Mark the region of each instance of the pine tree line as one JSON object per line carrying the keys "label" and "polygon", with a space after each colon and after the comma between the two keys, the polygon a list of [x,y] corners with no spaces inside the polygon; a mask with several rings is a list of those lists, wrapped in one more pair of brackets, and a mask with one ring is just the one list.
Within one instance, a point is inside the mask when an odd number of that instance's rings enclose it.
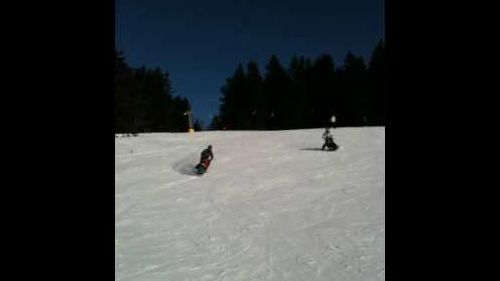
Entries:
{"label": "pine tree line", "polygon": [[[148,69],[144,67],[135,69],[128,66],[121,52],[115,52],[115,133],[165,132],[186,132],[188,129],[188,120],[185,114],[191,108],[188,100],[179,96],[173,96],[173,90],[168,71],[164,72],[158,68],[154,69]],[[200,129],[199,121],[197,119],[195,124]]]}
{"label": "pine tree line", "polygon": [[276,55],[272,55],[266,67],[266,72],[264,76],[260,73],[256,62],[250,61],[245,67],[239,63],[232,77],[227,79],[225,84],[221,89],[222,96],[218,115],[212,119],[211,129],[244,130],[259,130],[313,128],[327,126],[331,116],[336,116],[336,126],[385,126],[385,61],[384,57],[385,47],[381,40],[373,51],[367,66],[362,58],[348,52],[342,66],[336,68],[330,55],[322,55],[313,62],[308,58],[301,56],[295,56],[291,59],[290,66],[286,70],[281,64]]}

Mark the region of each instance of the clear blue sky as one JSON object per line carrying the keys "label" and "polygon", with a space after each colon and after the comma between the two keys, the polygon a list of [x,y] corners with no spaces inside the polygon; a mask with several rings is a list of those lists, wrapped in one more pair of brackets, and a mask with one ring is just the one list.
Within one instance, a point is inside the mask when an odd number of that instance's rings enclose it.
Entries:
{"label": "clear blue sky", "polygon": [[270,55],[276,54],[283,66],[288,68],[290,59],[294,55],[303,55],[313,60],[322,54],[329,54],[334,58],[335,66],[340,66],[349,50],[368,61],[372,51],[379,40],[384,38],[384,0],[243,0],[116,0],[115,32],[117,49],[123,51],[127,63],[133,67],[145,66],[149,68],[157,67],[169,72],[176,95],[187,97],[191,104],[195,117],[203,121],[204,125],[209,125],[212,115],[217,114],[221,96],[220,89],[225,83],[225,79],[231,76],[240,62],[245,65],[251,60],[256,61],[263,76]]}

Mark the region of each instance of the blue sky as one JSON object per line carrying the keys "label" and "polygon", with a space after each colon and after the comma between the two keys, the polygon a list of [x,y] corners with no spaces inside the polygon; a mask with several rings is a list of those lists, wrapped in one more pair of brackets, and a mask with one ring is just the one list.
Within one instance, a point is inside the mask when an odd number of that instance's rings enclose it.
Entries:
{"label": "blue sky", "polygon": [[348,50],[368,61],[373,49],[380,39],[384,39],[384,0],[311,0],[307,1],[287,0],[247,0],[243,1],[215,0],[210,1],[192,0],[170,0],[166,1],[142,0],[116,0],[115,29],[116,49],[123,51],[128,64],[133,67],[145,66],[152,68],[158,67],[169,72],[176,95],[187,97],[191,104],[195,118],[202,120],[205,125],[209,125],[211,117],[219,111],[220,88],[225,84],[225,79],[231,76],[240,62],[245,65],[251,60],[257,61],[262,76],[271,54],[277,55],[284,67],[288,67],[292,55],[301,55],[314,59],[323,53],[333,56],[336,67],[341,65]]}

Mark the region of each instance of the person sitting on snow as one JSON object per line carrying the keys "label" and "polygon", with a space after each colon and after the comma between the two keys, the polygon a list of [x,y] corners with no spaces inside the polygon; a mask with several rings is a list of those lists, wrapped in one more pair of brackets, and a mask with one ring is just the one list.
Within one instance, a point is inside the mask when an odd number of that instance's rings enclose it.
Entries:
{"label": "person sitting on snow", "polygon": [[335,149],[336,145],[334,144],[333,137],[330,132],[329,128],[326,128],[324,133],[323,133],[322,137],[325,141],[325,142],[322,147],[322,150],[324,150],[326,146],[327,147],[334,149]]}

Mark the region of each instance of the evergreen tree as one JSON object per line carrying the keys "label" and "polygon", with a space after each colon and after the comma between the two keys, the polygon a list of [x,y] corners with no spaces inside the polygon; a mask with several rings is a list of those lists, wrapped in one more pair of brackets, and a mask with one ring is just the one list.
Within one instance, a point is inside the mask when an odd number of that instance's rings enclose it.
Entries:
{"label": "evergreen tree", "polygon": [[250,61],[247,65],[246,85],[247,89],[246,93],[248,96],[248,106],[246,107],[248,111],[246,113],[248,116],[245,127],[255,130],[256,129],[261,130],[265,129],[265,110],[266,106],[265,102],[265,98],[263,94],[263,79],[261,75],[256,62]]}
{"label": "evergreen tree", "polygon": [[381,126],[385,125],[385,111],[386,109],[385,104],[386,100],[385,91],[386,91],[385,86],[385,48],[382,39],[377,45],[372,53],[371,59],[369,63],[367,76],[369,80],[368,84],[370,89],[370,94],[368,102],[370,105],[369,118],[368,123],[371,125]]}
{"label": "evergreen tree", "polygon": [[266,68],[266,72],[263,90],[267,106],[266,115],[266,127],[269,129],[284,129],[288,127],[289,123],[287,107],[291,104],[289,99],[291,90],[291,82],[287,72],[281,65],[276,55],[272,55]]}
{"label": "evergreen tree", "polygon": [[235,72],[231,78],[226,79],[226,83],[221,89],[222,96],[220,100],[221,100],[220,112],[220,119],[221,125],[223,129],[237,130],[242,128],[241,120],[243,115],[240,111],[243,103],[242,100],[242,96],[244,95],[245,87],[245,76],[243,66],[239,64]]}

